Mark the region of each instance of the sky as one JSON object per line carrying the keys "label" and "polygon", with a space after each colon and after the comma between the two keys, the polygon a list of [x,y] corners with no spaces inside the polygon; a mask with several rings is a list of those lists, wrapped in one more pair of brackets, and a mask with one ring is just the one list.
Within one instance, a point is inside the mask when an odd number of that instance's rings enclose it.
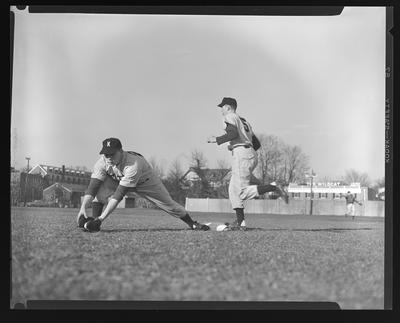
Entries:
{"label": "sky", "polygon": [[38,164],[92,167],[98,158],[102,140],[108,137],[118,137],[125,149],[139,152],[147,158],[155,157],[166,171],[173,160],[178,159],[185,169],[194,148],[204,153],[210,167],[216,167],[218,159],[230,162],[231,156],[225,145],[207,144],[206,139],[212,135],[222,135],[224,127],[220,110],[217,106],[223,97],[235,97],[238,103],[237,113],[248,120],[257,134],[276,135],[288,144],[300,146],[310,160],[310,165],[318,177],[339,178],[349,169],[365,172],[374,180],[384,176],[385,70],[385,7],[345,7],[340,16],[236,16],[65,14],[29,14],[27,10],[15,12],[14,48],[11,128],[11,165],[19,169],[27,164],[25,157],[30,157],[30,166]]}

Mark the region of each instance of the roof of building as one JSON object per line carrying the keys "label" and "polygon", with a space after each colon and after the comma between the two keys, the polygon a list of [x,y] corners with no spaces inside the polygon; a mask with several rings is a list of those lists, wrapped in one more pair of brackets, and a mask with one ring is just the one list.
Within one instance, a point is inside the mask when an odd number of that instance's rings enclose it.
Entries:
{"label": "roof of building", "polygon": [[58,186],[63,188],[69,191],[70,192],[77,192],[84,193],[87,187],[87,185],[80,184],[62,183],[57,182],[44,189],[44,191],[45,191],[54,187],[55,185],[56,187]]}
{"label": "roof of building", "polygon": [[60,188],[69,192],[72,193],[72,189],[71,191],[69,188],[62,184],[59,183],[55,183],[51,185],[43,190],[43,192],[45,192],[56,188]]}
{"label": "roof of building", "polygon": [[[42,176],[46,176],[49,172],[54,173],[62,174],[62,167],[59,167],[41,164],[36,164],[29,172],[29,174],[33,174],[38,173],[42,174]],[[73,175],[78,176],[76,175],[90,176],[91,172],[88,171],[78,170],[70,168],[65,168],[65,175]]]}
{"label": "roof of building", "polygon": [[[228,169],[211,169],[207,168],[203,170],[206,178],[211,181],[216,181],[224,179],[230,172],[232,170]],[[194,180],[199,180],[199,177],[193,168],[189,168],[185,174],[183,175],[181,179]]]}

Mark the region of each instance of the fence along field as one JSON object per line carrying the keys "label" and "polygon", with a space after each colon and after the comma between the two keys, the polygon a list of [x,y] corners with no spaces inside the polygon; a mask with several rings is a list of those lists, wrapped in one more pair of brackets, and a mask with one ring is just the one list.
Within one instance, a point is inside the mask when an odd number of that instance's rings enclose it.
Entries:
{"label": "fence along field", "polygon": [[[273,200],[271,199],[265,199],[263,200],[252,200],[246,201],[246,211],[250,213],[261,214],[289,214],[296,215],[309,214],[310,206],[310,200],[300,200],[290,199],[290,203],[287,205],[280,199]],[[231,212],[231,205],[229,199],[208,199],[186,198],[186,208],[188,211],[201,212],[223,212],[227,213]],[[346,203],[342,200],[314,200],[312,214],[317,215],[334,215],[343,216],[346,211]],[[379,217],[384,217],[384,207],[385,203],[382,201],[368,201],[363,201],[363,206],[355,205],[355,210],[356,216]]]}

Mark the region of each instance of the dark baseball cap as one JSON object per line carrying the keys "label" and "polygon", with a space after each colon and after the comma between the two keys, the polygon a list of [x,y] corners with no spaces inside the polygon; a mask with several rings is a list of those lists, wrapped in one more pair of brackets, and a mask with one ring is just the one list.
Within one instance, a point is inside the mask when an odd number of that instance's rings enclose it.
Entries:
{"label": "dark baseball cap", "polygon": [[119,139],[115,138],[108,138],[104,140],[102,144],[103,144],[102,151],[101,149],[100,154],[113,154],[117,151],[121,149],[122,149],[122,145]]}
{"label": "dark baseball cap", "polygon": [[229,105],[235,108],[237,107],[237,101],[233,98],[228,97],[224,97],[222,100],[222,101],[219,105],[218,103],[218,107],[222,107],[227,104],[228,105]]}

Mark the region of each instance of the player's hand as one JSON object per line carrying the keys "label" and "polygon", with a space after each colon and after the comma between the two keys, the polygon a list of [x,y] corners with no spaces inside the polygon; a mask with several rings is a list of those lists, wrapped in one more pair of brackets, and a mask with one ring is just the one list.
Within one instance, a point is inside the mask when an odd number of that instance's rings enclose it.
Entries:
{"label": "player's hand", "polygon": [[78,227],[83,228],[85,223],[89,221],[90,219],[94,219],[92,217],[88,217],[86,214],[86,212],[85,208],[84,208],[80,210],[77,217],[77,221]]}
{"label": "player's hand", "polygon": [[80,209],[79,214],[78,212],[77,218],[79,219],[82,215],[86,218],[88,217],[86,213],[86,209]]}
{"label": "player's hand", "polygon": [[207,140],[208,143],[216,143],[216,136],[210,136]]}

